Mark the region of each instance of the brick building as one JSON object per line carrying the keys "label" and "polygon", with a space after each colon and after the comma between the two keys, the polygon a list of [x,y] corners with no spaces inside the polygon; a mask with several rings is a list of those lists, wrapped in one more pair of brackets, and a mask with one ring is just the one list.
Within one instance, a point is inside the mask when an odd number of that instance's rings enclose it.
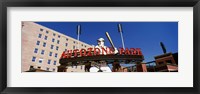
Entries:
{"label": "brick building", "polygon": [[[34,22],[27,21],[23,21],[22,24],[21,31],[22,29],[22,72],[27,71],[28,71],[31,69],[37,69],[46,71],[50,71],[57,72],[57,66],[59,66],[59,60],[62,53],[64,51],[67,49],[69,50],[70,49],[72,50],[77,48],[78,44],[78,40],[75,39],[66,35],[60,33],[56,31],[43,26],[38,24]],[[92,46],[81,41],[79,41],[79,49],[92,47]]]}

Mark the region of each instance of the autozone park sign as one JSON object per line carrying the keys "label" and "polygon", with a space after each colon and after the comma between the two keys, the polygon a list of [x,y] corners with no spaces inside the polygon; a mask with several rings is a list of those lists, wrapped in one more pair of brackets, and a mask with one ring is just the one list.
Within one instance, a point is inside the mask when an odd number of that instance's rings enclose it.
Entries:
{"label": "autozone park sign", "polygon": [[[114,49],[112,48],[105,48],[107,49],[103,48],[89,48],[87,49],[82,49],[78,50],[80,49],[70,50],[64,51],[61,56],[61,59],[68,58],[83,57],[89,57],[93,56],[106,55],[104,56],[109,55],[114,55],[115,53],[114,54]],[[143,56],[143,55],[140,48],[133,48],[127,49],[129,48],[123,49],[124,48],[120,48],[119,47],[118,52],[117,54],[120,55],[127,55],[131,56],[129,55],[139,56]]]}

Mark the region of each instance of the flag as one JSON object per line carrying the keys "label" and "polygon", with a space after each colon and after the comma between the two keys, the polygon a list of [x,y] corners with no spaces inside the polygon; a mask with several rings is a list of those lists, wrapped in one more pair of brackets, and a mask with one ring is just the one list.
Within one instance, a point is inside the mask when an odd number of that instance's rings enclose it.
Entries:
{"label": "flag", "polygon": [[77,35],[80,35],[81,33],[81,26],[79,24],[77,27]]}
{"label": "flag", "polygon": [[122,32],[122,28],[121,24],[118,24],[118,32]]}

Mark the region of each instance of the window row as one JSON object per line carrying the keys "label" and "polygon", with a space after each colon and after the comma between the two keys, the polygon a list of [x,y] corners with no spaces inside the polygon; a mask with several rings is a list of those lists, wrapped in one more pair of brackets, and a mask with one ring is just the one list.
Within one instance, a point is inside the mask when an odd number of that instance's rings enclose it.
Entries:
{"label": "window row", "polygon": [[[34,66],[30,66],[30,69],[28,70],[33,70],[34,68]],[[50,71],[50,68],[47,67],[46,70],[49,71]],[[55,68],[52,68],[52,71],[55,71]],[[41,67],[39,66],[36,68],[41,69]]]}
{"label": "window row", "polygon": [[[39,52],[37,47],[36,49],[35,47],[34,52],[34,53],[38,53]],[[44,55],[45,54],[45,50],[41,50],[41,54]],[[53,52],[49,52],[49,56],[52,56]],[[54,56],[57,58],[58,56],[58,54],[56,52]]]}
{"label": "window row", "polygon": [[[51,65],[49,64],[53,63],[53,65],[56,65],[57,61],[55,59],[54,61],[49,59],[48,58],[47,64]],[[32,58],[32,62],[36,62],[36,57],[34,55]],[[45,59],[39,58],[38,62],[41,63],[43,63],[43,60]]]}
{"label": "window row", "polygon": [[[45,30],[41,28],[40,27],[40,31],[43,32]],[[46,34],[50,33],[48,32],[50,31],[46,30]],[[55,32],[54,34],[53,32],[53,36],[56,36]],[[58,35],[58,38],[60,38],[60,35]]]}
{"label": "window row", "polygon": [[[76,44],[74,43],[78,44],[79,43],[75,41],[72,43]],[[81,46],[84,46],[82,43]],[[87,47],[86,44],[85,47]]]}
{"label": "window row", "polygon": [[[73,47],[73,49],[79,48],[78,47],[77,48],[74,44]],[[85,47],[86,47],[86,46],[85,45]]]}
{"label": "window row", "polygon": [[[40,45],[40,41],[38,41],[37,40],[36,45]],[[46,47],[46,42],[43,42],[43,47]],[[51,45],[50,48],[53,49],[54,49],[54,45]],[[59,48],[60,47],[56,46],[56,50],[59,50]]]}
{"label": "window row", "polygon": [[[43,44],[43,47],[46,47],[46,42],[43,42],[42,46]],[[40,41],[38,41],[37,40],[36,45],[40,45]]]}
{"label": "window row", "polygon": [[[40,31],[43,32],[45,30],[41,28],[40,27]],[[41,38],[42,37],[42,33],[41,35],[40,33],[38,37]],[[50,31],[46,30],[46,34],[50,33],[48,32]],[[53,32],[53,36],[56,36],[55,32],[54,34]],[[46,35],[45,40],[47,40],[47,36]],[[58,35],[58,38],[60,38],[60,35]],[[68,38],[66,38],[66,41],[68,41]]]}
{"label": "window row", "polygon": [[[46,70],[49,71],[50,71],[50,68],[47,67]],[[55,72],[55,68],[53,68],[52,71]]]}
{"label": "window row", "polygon": [[[52,38],[52,42],[55,42],[55,40],[56,39]],[[57,40],[57,44],[61,43],[60,42],[60,40]]]}
{"label": "window row", "polygon": [[[48,36],[44,36],[44,40],[48,40]],[[42,38],[42,34],[40,34],[39,33],[38,38]],[[52,38],[52,42],[55,42],[55,40],[56,39]],[[61,43],[60,42],[60,40],[57,40],[57,44]]]}
{"label": "window row", "polygon": [[[53,49],[54,49],[54,45],[51,45],[50,48]],[[56,46],[56,50],[59,50],[59,48],[60,47]]]}
{"label": "window row", "polygon": [[[46,45],[46,42],[43,42],[43,47],[47,46]],[[52,40],[52,42],[55,42],[56,41],[53,37]],[[57,44],[61,43],[60,42],[60,40],[57,40]],[[40,41],[37,41],[37,45],[41,44],[40,43]],[[38,34],[40,35],[37,37],[41,38],[42,34]],[[46,41],[48,37],[46,36],[44,38]],[[65,43],[66,48],[68,45],[68,43]],[[85,45],[81,44],[81,46],[83,46],[88,47]],[[76,43],[75,40],[74,43]]]}

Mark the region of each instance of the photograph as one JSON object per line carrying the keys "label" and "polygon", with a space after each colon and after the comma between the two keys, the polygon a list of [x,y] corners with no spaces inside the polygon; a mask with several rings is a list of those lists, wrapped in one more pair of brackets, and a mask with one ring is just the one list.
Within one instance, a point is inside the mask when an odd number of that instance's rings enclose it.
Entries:
{"label": "photograph", "polygon": [[178,62],[178,21],[111,21],[48,21],[21,21],[21,45],[22,49],[21,66],[21,73],[28,72],[178,72],[178,64],[182,62]]}
{"label": "photograph", "polygon": [[0,60],[0,94],[72,94],[92,94],[96,93],[111,94],[117,93],[132,94],[200,94],[199,81],[199,47],[200,35],[199,31],[200,17],[200,0],[33,0],[3,0],[0,4],[1,36],[0,41],[0,50],[2,54]]}

